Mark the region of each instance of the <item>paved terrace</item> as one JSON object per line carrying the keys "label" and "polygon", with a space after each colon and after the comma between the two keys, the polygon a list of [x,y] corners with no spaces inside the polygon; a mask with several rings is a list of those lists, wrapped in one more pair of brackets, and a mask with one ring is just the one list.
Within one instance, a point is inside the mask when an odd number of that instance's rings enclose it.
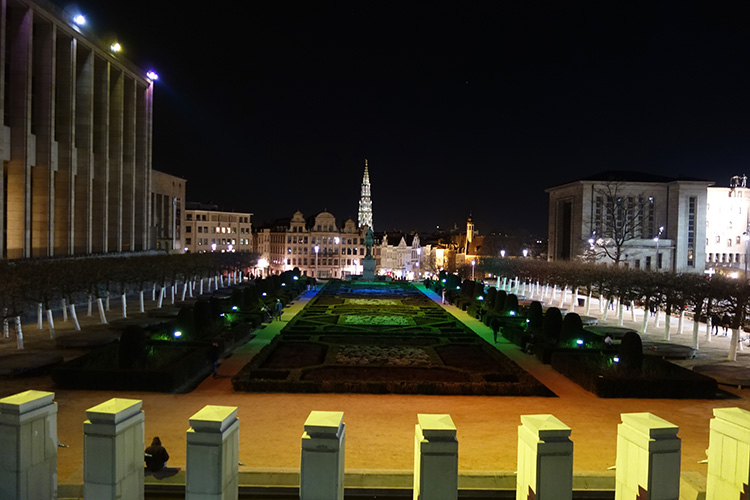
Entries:
{"label": "paved terrace", "polygon": [[[449,413],[458,428],[460,474],[475,471],[491,475],[498,471],[515,471],[517,432],[521,414],[551,413],[571,427],[574,446],[574,471],[610,474],[607,469],[615,464],[616,430],[622,412],[651,412],[679,426],[682,443],[682,470],[705,474],[709,431],[709,421],[714,407],[739,407],[750,410],[750,389],[723,388],[737,399],[715,400],[669,400],[601,399],[587,392],[502,338],[496,347],[558,394],[556,398],[337,394],[251,394],[233,392],[230,380],[315,294],[311,290],[284,310],[282,321],[276,321],[257,331],[257,336],[222,362],[217,379],[207,378],[192,392],[183,394],[89,391],[72,391],[55,388],[48,375],[0,379],[0,398],[29,389],[54,391],[59,406],[58,421],[59,440],[70,447],[58,449],[58,476],[60,484],[83,484],[82,429],[86,409],[113,397],[141,399],[146,418],[145,429],[147,443],[158,434],[171,455],[169,465],[185,467],[185,436],[189,417],[207,404],[239,406],[241,472],[271,469],[290,472],[299,469],[301,436],[305,419],[312,410],[343,411],[347,428],[346,469],[411,470],[413,466],[413,436],[417,413]],[[725,361],[728,351],[728,337],[716,337],[709,343],[705,343],[705,325],[701,325],[701,347],[698,359],[680,362],[685,365],[713,362],[750,368],[750,350],[740,351],[736,362]],[[46,329],[39,331],[35,323],[24,325],[26,349],[48,351],[56,349]],[[492,330],[453,306],[445,305],[446,309],[486,340],[492,342]],[[677,334],[677,320],[672,321],[672,342],[690,346],[693,323],[686,321],[684,335]],[[96,312],[90,319],[83,311],[79,315],[84,331],[101,329]],[[0,339],[0,355],[15,352],[15,339]],[[663,340],[663,327],[658,330],[651,325],[644,340]],[[57,319],[57,335],[75,334],[70,324]],[[625,320],[625,325],[639,329],[642,317],[639,312],[635,322]],[[74,357],[83,351],[71,349],[62,351],[66,358]],[[113,302],[110,320],[114,319],[119,311]],[[440,297],[426,290],[428,296],[440,304]],[[128,311],[137,310],[134,302]],[[599,311],[596,302],[591,311]],[[608,324],[617,325],[616,318]]]}

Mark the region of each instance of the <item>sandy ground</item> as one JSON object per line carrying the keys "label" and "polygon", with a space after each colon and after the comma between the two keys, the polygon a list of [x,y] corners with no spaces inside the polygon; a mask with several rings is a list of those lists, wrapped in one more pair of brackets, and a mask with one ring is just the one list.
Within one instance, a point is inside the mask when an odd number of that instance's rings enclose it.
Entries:
{"label": "sandy ground", "polygon": [[[58,475],[60,484],[81,484],[83,479],[82,428],[86,409],[114,397],[143,400],[146,442],[158,434],[171,455],[170,466],[185,466],[185,435],[190,417],[205,405],[225,405],[239,407],[241,469],[268,468],[299,469],[302,426],[311,410],[343,411],[347,428],[346,469],[411,469],[413,465],[413,435],[418,413],[449,413],[458,428],[459,468],[463,471],[512,471],[516,470],[517,430],[522,414],[553,414],[572,428],[575,472],[602,471],[615,464],[616,434],[621,413],[650,412],[679,426],[682,443],[682,470],[706,474],[706,465],[698,462],[705,459],[712,411],[716,407],[740,407],[750,410],[750,390],[724,387],[736,399],[716,400],[661,400],[599,399],[505,341],[497,345],[500,350],[529,371],[558,395],[549,398],[332,394],[256,394],[234,393],[230,379],[313,295],[309,292],[284,311],[283,319],[258,331],[258,336],[223,362],[217,379],[208,378],[189,394],[124,393],[62,390],[54,387],[48,376],[0,379],[0,397],[31,389],[54,391],[58,405],[58,437],[69,448],[58,448]],[[703,344],[698,360],[682,362],[687,365],[725,360],[728,350],[728,338],[713,336],[713,342]],[[24,327],[27,349],[50,347],[49,334],[32,324]],[[444,307],[491,343],[491,330],[451,305]],[[672,321],[672,341],[690,345],[693,324],[687,321],[684,334],[676,334],[677,320]],[[0,354],[15,351],[14,339],[0,339]],[[750,367],[750,350],[741,351],[734,365]],[[663,330],[651,327],[644,340],[663,340]],[[98,318],[86,318],[82,313],[84,328],[98,327]],[[72,327],[58,322],[58,334]],[[640,327],[640,314],[634,324],[626,320],[625,325]]]}

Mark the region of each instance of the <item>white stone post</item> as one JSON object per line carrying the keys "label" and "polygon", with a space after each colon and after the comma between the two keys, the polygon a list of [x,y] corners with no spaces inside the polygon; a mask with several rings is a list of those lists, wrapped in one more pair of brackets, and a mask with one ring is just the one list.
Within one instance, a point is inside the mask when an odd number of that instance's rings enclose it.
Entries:
{"label": "white stone post", "polygon": [[187,432],[186,489],[186,500],[234,500],[238,499],[239,465],[239,420],[237,416],[238,407],[207,405],[189,419],[191,428]]}
{"label": "white stone post", "polygon": [[418,414],[418,423],[415,427],[415,450],[413,500],[457,500],[458,484],[458,442],[456,438],[456,428],[449,414]]}
{"label": "white stone post", "polygon": [[345,426],[343,422],[343,412],[323,411],[311,411],[304,425],[305,430],[301,439],[301,461],[300,500],[344,500]]}
{"label": "white stone post", "polygon": [[54,401],[54,393],[31,390],[0,399],[0,457],[0,498],[24,500],[51,500],[57,498],[57,405]]}
{"label": "white stone post", "polygon": [[572,430],[552,415],[521,415],[522,424],[518,429],[518,451],[516,500],[572,500],[573,452],[573,444],[569,437]]}
{"label": "white stone post", "polygon": [[132,399],[114,398],[86,410],[87,419],[84,424],[84,500],[97,500],[144,499],[144,415],[141,409],[142,401]]}
{"label": "white stone post", "polygon": [[144,403],[136,399],[113,398],[85,411],[87,419],[83,424],[83,500],[131,499],[143,499],[144,417],[140,406]]}
{"label": "white stone post", "polygon": [[667,421],[650,413],[621,413],[622,423],[618,425],[618,430],[615,487],[615,500],[633,500],[639,498],[648,498],[648,500],[678,500],[679,496],[681,439],[677,436],[679,428]]}
{"label": "white stone post", "polygon": [[706,489],[706,500],[721,500],[733,498],[744,498],[748,495],[750,480],[750,411],[738,408],[714,408],[714,417],[710,422],[709,446],[707,451],[708,459],[708,467]]}

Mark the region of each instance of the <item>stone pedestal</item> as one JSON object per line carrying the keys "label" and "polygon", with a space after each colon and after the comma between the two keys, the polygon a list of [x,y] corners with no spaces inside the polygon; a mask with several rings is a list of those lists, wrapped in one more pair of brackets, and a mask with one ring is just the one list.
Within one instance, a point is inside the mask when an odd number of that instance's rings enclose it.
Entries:
{"label": "stone pedestal", "polygon": [[300,500],[343,500],[344,496],[345,428],[343,421],[343,412],[317,411],[312,411],[304,424],[305,431],[301,439],[301,463]]}
{"label": "stone pedestal", "polygon": [[57,498],[57,405],[54,401],[54,393],[30,390],[0,400],[0,498],[8,498],[23,500],[45,500]]}
{"label": "stone pedestal", "polygon": [[552,415],[523,415],[521,419],[522,424],[518,429],[518,467],[516,500],[572,500],[573,444],[569,437],[572,430]]}
{"label": "stone pedestal", "polygon": [[237,407],[207,405],[189,419],[191,427],[187,432],[186,489],[186,500],[234,500],[238,499],[239,459],[239,420],[237,416]]}
{"label": "stone pedestal", "polygon": [[457,500],[458,464],[458,442],[456,438],[456,428],[449,414],[418,414],[418,423],[415,427],[415,456],[413,496],[414,500]]}
{"label": "stone pedestal", "polygon": [[375,259],[371,255],[367,255],[362,261],[363,265],[363,281],[375,281]]}
{"label": "stone pedestal", "polygon": [[144,415],[141,409],[142,401],[129,399],[114,398],[87,410],[86,415],[88,419],[84,423],[84,500],[97,500],[144,499]]}
{"label": "stone pedestal", "polygon": [[621,414],[622,423],[618,425],[617,456],[616,463],[616,483],[615,500],[633,500],[638,499],[659,500],[678,500],[679,496],[681,439],[677,437],[679,428],[667,421],[649,413]]}
{"label": "stone pedestal", "polygon": [[710,430],[709,447],[707,451],[708,459],[708,469],[706,487],[706,500],[718,500],[740,498],[746,498],[750,490],[750,418],[750,411],[738,408],[717,408],[713,410],[714,416],[710,423]]}

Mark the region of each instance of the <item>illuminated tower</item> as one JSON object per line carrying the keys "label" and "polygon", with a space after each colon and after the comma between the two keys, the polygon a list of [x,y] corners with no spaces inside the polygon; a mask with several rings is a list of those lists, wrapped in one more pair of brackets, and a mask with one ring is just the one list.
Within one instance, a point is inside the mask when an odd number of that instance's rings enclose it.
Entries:
{"label": "illuminated tower", "polygon": [[371,193],[367,159],[365,161],[365,166],[362,184],[361,185],[361,198],[359,202],[358,217],[358,226],[362,227],[366,225],[372,228],[373,224]]}

